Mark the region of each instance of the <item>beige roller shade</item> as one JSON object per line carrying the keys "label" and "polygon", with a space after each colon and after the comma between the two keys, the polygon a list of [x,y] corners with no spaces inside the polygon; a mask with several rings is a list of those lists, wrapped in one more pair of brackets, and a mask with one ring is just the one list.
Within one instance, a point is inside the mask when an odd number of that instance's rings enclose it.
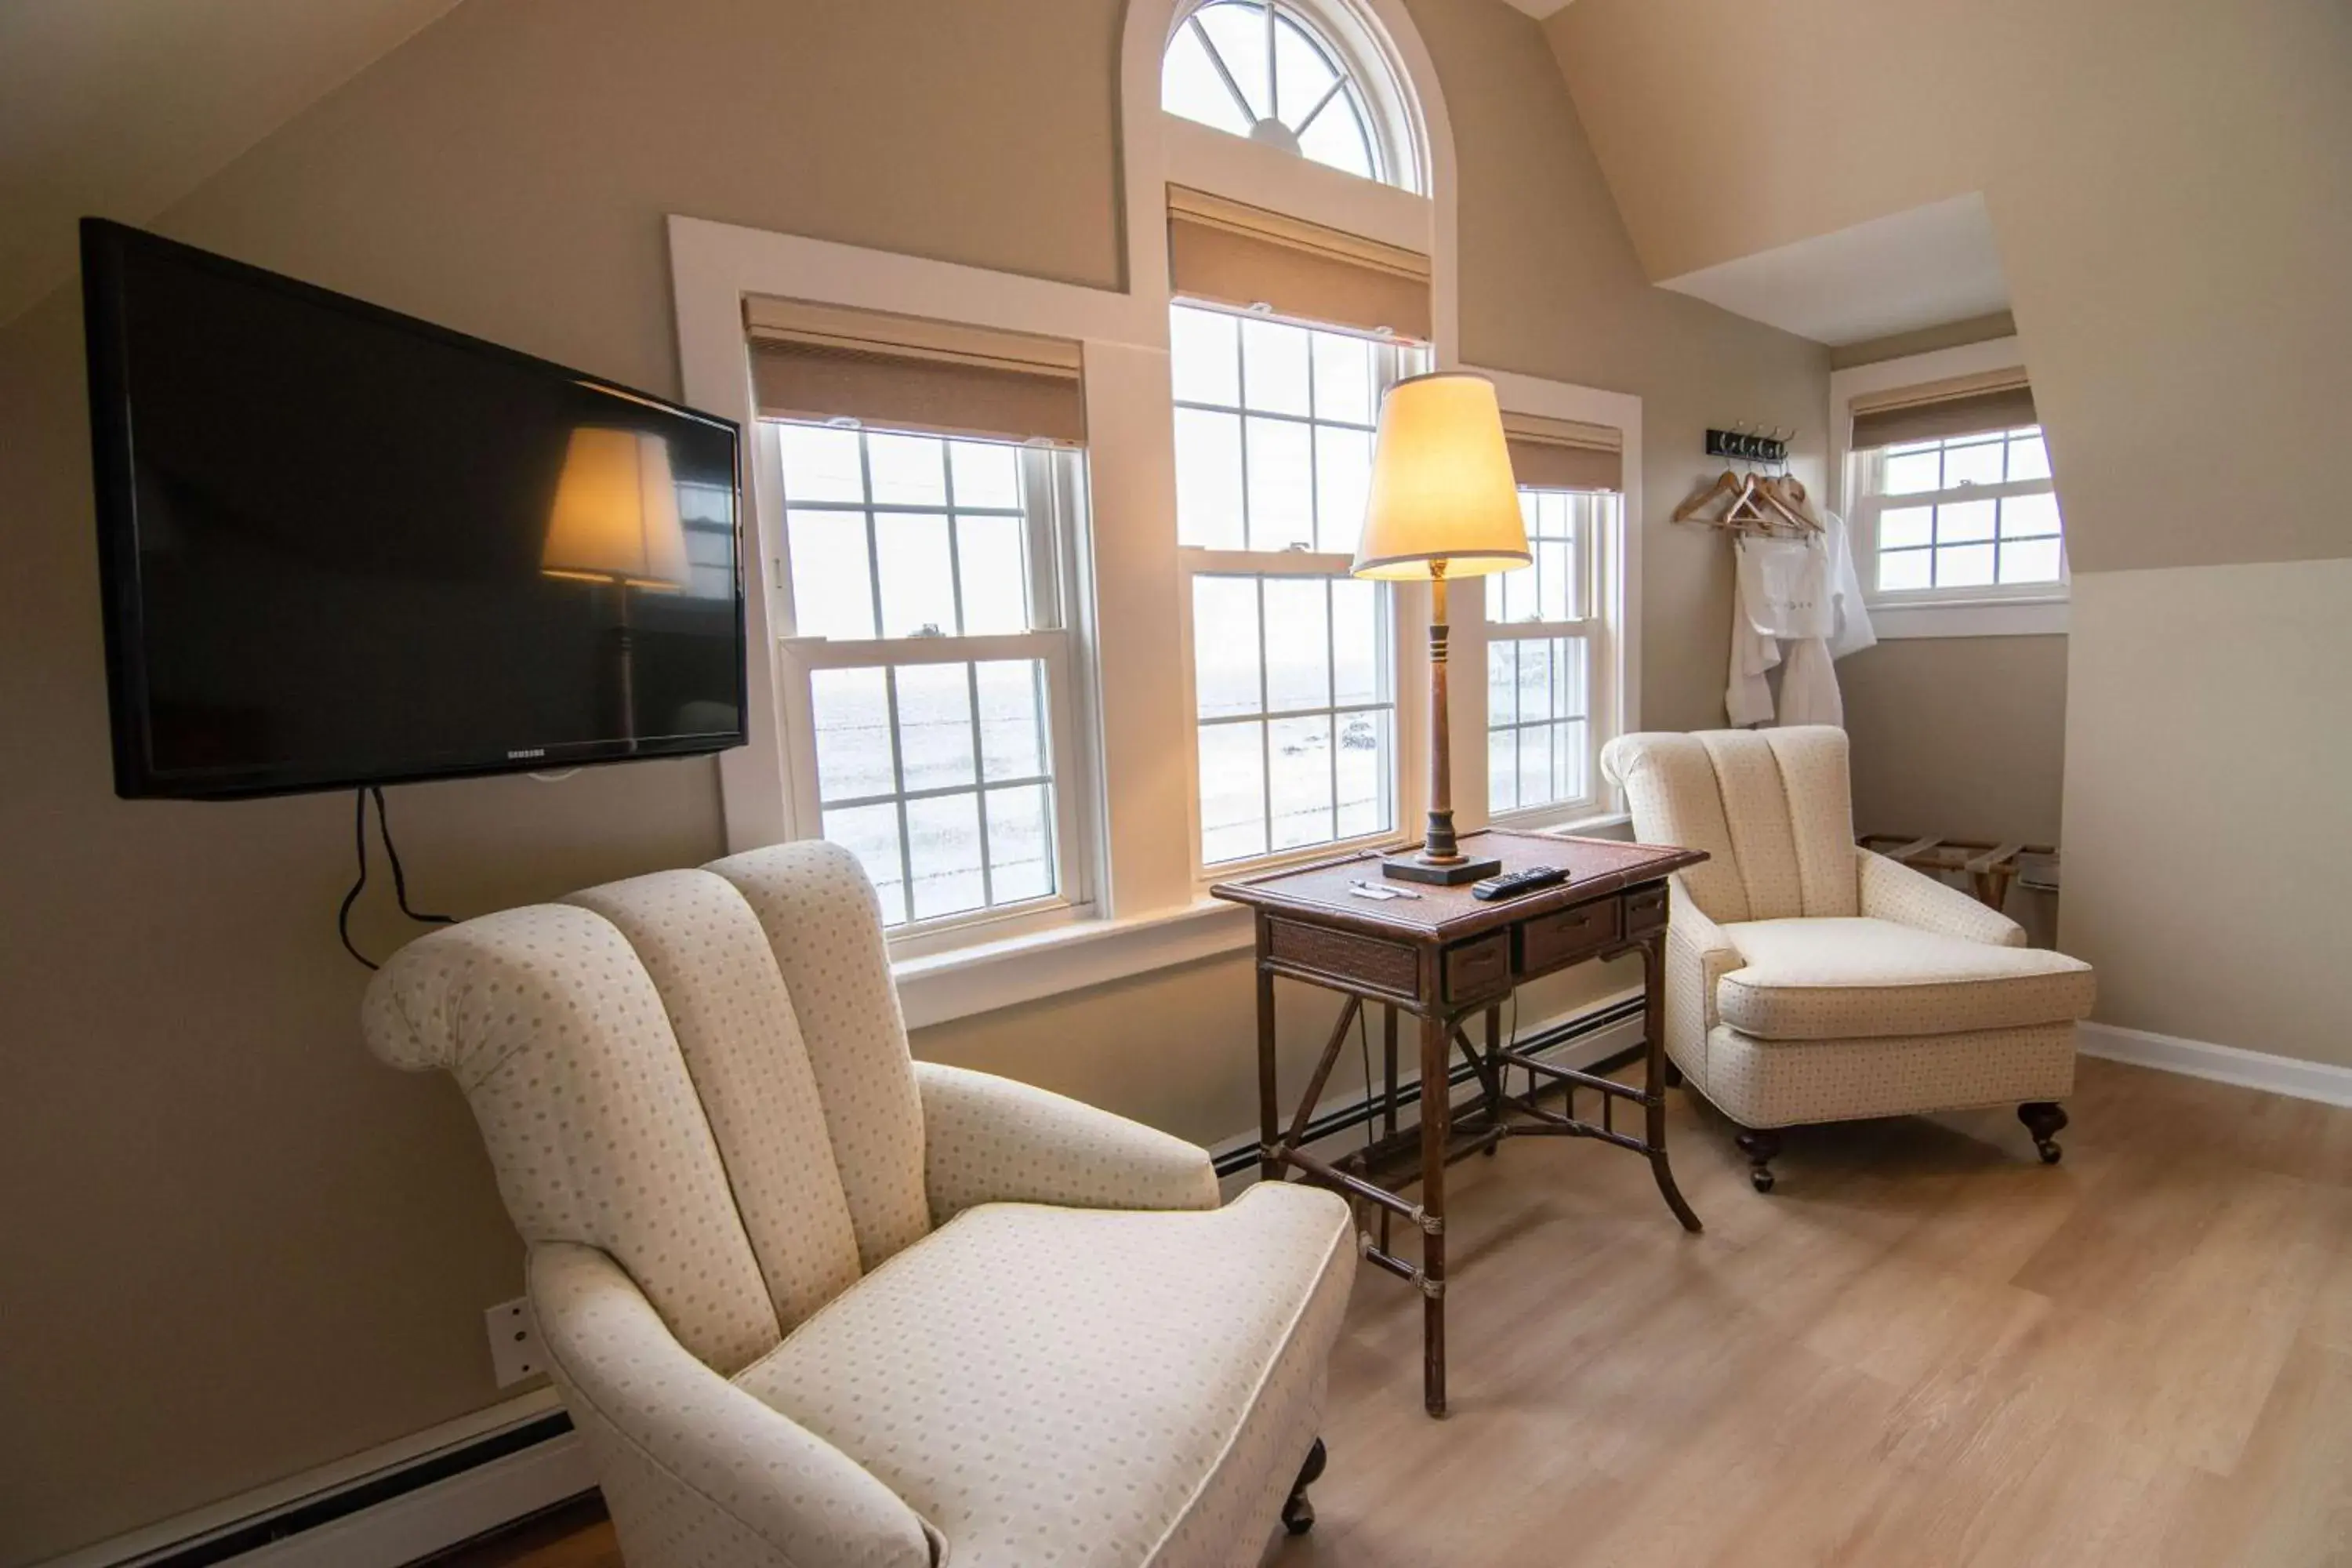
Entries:
{"label": "beige roller shade", "polygon": [[1518,486],[1546,489],[1617,491],[1622,490],[1622,433],[1612,427],[1505,412],[1503,421],[1512,467]]}
{"label": "beige roller shade", "polygon": [[1857,396],[1850,404],[1853,425],[1852,446],[1859,450],[1927,440],[1946,439],[2039,424],[2032,391],[2021,370],[2009,370]]}
{"label": "beige roller shade", "polygon": [[1416,252],[1172,184],[1168,187],[1170,265],[1173,294],[1241,307],[1263,306],[1278,315],[1369,331],[1387,330],[1401,338],[1427,342],[1433,334],[1429,259]]}
{"label": "beige roller shade", "polygon": [[1085,432],[1080,347],[1076,342],[796,301],[752,298],[744,305],[759,414],[766,417],[806,419],[854,418],[865,424],[943,434],[1080,445]]}

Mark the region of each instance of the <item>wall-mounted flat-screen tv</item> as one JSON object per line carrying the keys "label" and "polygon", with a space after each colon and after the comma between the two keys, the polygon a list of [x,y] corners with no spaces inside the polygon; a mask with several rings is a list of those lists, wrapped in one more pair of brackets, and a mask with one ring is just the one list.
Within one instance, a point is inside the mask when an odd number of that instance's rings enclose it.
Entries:
{"label": "wall-mounted flat-screen tv", "polygon": [[199,798],[263,795],[718,751],[743,740],[745,651],[739,550],[739,430],[730,421],[111,222],[86,220],[81,236],[98,517],[117,794]]}

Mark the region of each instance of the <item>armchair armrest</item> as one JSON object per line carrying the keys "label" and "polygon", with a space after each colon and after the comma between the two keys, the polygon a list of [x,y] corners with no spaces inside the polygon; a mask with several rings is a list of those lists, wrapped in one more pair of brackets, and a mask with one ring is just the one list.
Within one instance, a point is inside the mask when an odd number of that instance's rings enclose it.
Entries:
{"label": "armchair armrest", "polygon": [[1723,974],[1742,967],[1747,963],[1717,924],[1699,909],[1678,875],[1670,879],[1665,983],[1667,1042],[1671,1052],[1688,1066],[1695,1065],[1698,1057],[1673,1048],[1679,1045],[1702,1048],[1706,1034],[1717,1023],[1717,983]]}
{"label": "armchair armrest", "polygon": [[920,1519],[903,1500],[839,1449],[728,1381],[681,1346],[625,1270],[600,1249],[566,1242],[535,1246],[529,1259],[530,1295],[556,1380],[586,1445],[628,1552],[667,1547],[664,1560],[720,1562],[740,1568],[803,1568],[809,1563],[854,1563],[878,1568],[929,1568],[935,1550]]}
{"label": "armchair armrest", "polygon": [[1859,848],[1859,906],[1862,916],[1888,921],[1922,930],[1991,945],[2026,946],[2026,934],[2021,926],[1968,894],[1881,855]]}
{"label": "armchair armrest", "polygon": [[925,1122],[926,1181],[935,1225],[981,1203],[1007,1201],[1109,1209],[1214,1209],[1220,1202],[1215,1175],[1206,1151],[1165,1133],[1055,1093],[994,1076],[933,1063],[915,1063]]}

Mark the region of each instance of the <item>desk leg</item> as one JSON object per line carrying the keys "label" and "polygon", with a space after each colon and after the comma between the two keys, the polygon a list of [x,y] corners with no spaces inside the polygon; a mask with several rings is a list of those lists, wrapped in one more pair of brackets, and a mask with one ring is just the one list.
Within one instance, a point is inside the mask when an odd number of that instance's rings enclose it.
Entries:
{"label": "desk leg", "polygon": [[1686,1232],[1701,1232],[1702,1223],[1680,1193],[1671,1172],[1665,1143],[1664,1106],[1666,1058],[1664,1034],[1664,936],[1662,931],[1643,942],[1640,948],[1645,970],[1644,1024],[1645,1044],[1645,1141],[1654,1176],[1663,1196]]}
{"label": "desk leg", "polygon": [[1391,1003],[1383,1007],[1383,1095],[1382,1131],[1384,1136],[1393,1136],[1397,1131],[1397,1094],[1399,1044],[1399,1017],[1397,1006]]}
{"label": "desk leg", "polygon": [[1444,1291],[1445,1282],[1444,1189],[1451,1115],[1449,1087],[1451,1030],[1447,1020],[1434,1016],[1421,1016],[1422,1114],[1421,1118],[1423,1239],[1422,1286],[1424,1296],[1424,1405],[1431,1416],[1442,1416],[1446,1413]]}
{"label": "desk leg", "polygon": [[1277,1094],[1275,983],[1273,974],[1264,967],[1268,944],[1266,922],[1261,916],[1257,922],[1258,967],[1256,973],[1257,1037],[1261,1132],[1261,1181],[1281,1181],[1283,1168],[1273,1153],[1281,1136]]}

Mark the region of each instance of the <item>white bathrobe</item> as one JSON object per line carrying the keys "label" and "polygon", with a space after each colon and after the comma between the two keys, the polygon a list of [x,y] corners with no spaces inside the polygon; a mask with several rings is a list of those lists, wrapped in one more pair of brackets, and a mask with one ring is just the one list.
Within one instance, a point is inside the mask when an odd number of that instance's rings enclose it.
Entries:
{"label": "white bathrobe", "polygon": [[1824,531],[1801,538],[1763,538],[1742,534],[1736,539],[1737,575],[1727,709],[1735,726],[1771,722],[1777,715],[1766,672],[1782,660],[1781,640],[1791,643],[1781,685],[1779,721],[1788,724],[1825,723],[1843,727],[1843,703],[1832,661],[1875,644],[1842,517],[1824,512]]}

